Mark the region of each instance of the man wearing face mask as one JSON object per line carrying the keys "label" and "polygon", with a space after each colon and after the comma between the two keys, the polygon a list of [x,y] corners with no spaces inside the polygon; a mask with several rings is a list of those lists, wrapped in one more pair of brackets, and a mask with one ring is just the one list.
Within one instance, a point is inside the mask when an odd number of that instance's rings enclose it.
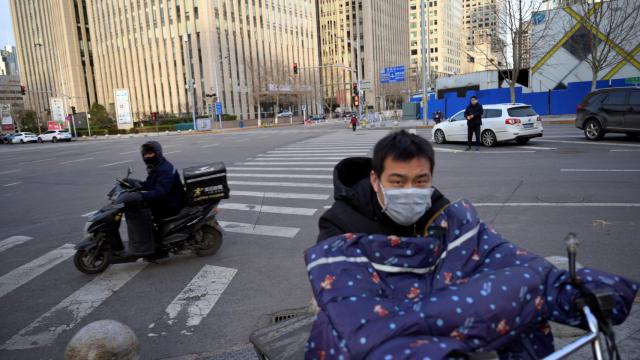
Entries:
{"label": "man wearing face mask", "polygon": [[431,185],[434,165],[434,150],[426,139],[403,130],[388,135],[379,141],[374,148],[373,159],[364,157],[348,158],[337,164],[334,170],[334,192],[335,204],[319,219],[319,232],[318,241],[346,233],[358,233],[406,236],[422,235],[430,219],[448,204],[449,200]]}
{"label": "man wearing face mask", "polygon": [[178,172],[171,162],[164,158],[161,145],[155,141],[149,141],[141,146],[141,154],[147,169],[147,178],[142,184],[142,191],[124,193],[118,200],[126,204],[125,213],[129,238],[130,249],[128,255],[135,256],[148,256],[154,254],[154,244],[153,219],[157,220],[166,218],[176,215],[186,204],[185,191]]}

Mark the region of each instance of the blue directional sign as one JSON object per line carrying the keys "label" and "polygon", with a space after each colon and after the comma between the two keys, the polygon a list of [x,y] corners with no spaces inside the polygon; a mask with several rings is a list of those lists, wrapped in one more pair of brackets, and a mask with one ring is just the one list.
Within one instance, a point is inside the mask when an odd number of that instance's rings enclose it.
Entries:
{"label": "blue directional sign", "polygon": [[221,115],[223,114],[222,103],[220,102],[216,102],[216,115]]}
{"label": "blue directional sign", "polygon": [[404,64],[399,66],[391,67],[384,68],[380,73],[381,84],[405,82],[405,68]]}

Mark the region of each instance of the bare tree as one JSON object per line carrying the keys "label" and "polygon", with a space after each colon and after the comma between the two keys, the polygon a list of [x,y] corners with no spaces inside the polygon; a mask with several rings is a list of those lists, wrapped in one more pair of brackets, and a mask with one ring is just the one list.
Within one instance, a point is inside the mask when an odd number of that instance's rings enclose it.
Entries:
{"label": "bare tree", "polygon": [[572,1],[575,5],[562,9],[569,14],[566,28],[574,27],[577,23],[582,27],[576,32],[581,35],[579,39],[578,50],[583,60],[591,68],[591,87],[592,91],[596,89],[596,83],[602,71],[612,67],[625,60],[630,60],[634,57],[628,54],[626,48],[632,48],[640,42],[640,33],[638,29],[640,25],[640,0],[610,0],[604,1],[584,0]]}
{"label": "bare tree", "polygon": [[[530,67],[529,61],[536,49],[540,48],[541,43],[548,40],[547,37],[552,19],[547,18],[545,22],[534,24],[533,16],[542,11],[547,2],[543,0],[501,0],[489,6],[494,6],[497,34],[484,34],[484,43],[490,43],[488,47],[474,43],[479,38],[474,36],[473,50],[486,58],[488,65],[496,69],[507,81],[509,85],[511,102],[516,102],[516,94],[515,90],[517,81],[521,71]],[[473,56],[473,52],[467,54]]]}

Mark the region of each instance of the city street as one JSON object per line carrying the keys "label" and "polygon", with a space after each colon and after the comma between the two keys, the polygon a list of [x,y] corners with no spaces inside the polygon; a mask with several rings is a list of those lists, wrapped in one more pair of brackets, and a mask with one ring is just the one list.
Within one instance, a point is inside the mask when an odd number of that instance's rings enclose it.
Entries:
{"label": "city street", "polygon": [[[311,297],[302,252],[316,241],[318,217],[332,204],[332,168],[343,157],[370,155],[374,144],[390,130],[366,129],[353,132],[340,123],[307,128],[300,126],[207,134],[194,134],[127,137],[76,141],[69,143],[0,146],[0,198],[2,206],[0,250],[0,359],[39,359],[60,358],[68,341],[84,325],[100,319],[115,319],[130,326],[141,341],[141,359],[173,358],[191,354],[205,354],[211,358],[251,353],[247,340],[266,314],[307,305]],[[434,184],[451,200],[467,198],[477,207],[483,219],[513,243],[544,256],[565,255],[564,237],[574,231],[581,241],[577,258],[582,264],[640,280],[637,256],[640,250],[640,144],[622,135],[610,134],[601,142],[588,142],[574,125],[546,125],[544,138],[532,140],[529,145],[506,144],[465,153],[463,144],[437,145]],[[84,275],[73,267],[73,245],[81,241],[86,216],[103,205],[116,177],[124,177],[128,166],[134,167],[133,177],[142,178],[146,175],[138,147],[148,139],[160,140],[167,158],[179,169],[224,160],[228,168],[231,198],[221,203],[219,219],[226,232],[221,250],[212,257],[174,256],[159,263],[116,264],[99,276]],[[198,280],[202,277],[216,277],[215,287]],[[430,139],[430,129],[417,129],[417,133]]]}

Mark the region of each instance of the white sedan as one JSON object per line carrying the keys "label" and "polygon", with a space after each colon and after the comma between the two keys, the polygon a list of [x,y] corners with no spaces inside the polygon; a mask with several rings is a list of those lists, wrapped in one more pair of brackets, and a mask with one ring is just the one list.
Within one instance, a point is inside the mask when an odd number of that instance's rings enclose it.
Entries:
{"label": "white sedan", "polygon": [[72,140],[72,137],[69,131],[65,129],[66,130],[50,130],[43,133],[38,136],[37,141],[40,142],[47,142],[49,141],[55,143],[59,141],[63,141],[63,140],[68,142]]}
{"label": "white sedan", "polygon": [[[499,104],[483,105],[484,113],[482,118],[481,139],[483,145],[489,147],[494,146],[499,142],[506,142],[515,140],[520,145],[526,144],[530,139],[543,136],[543,127],[541,118],[530,105],[517,103],[512,103],[508,104]],[[462,110],[454,115],[450,118],[434,126],[432,133],[433,141],[438,144],[443,144],[447,142],[467,142],[467,121]]]}
{"label": "white sedan", "polygon": [[12,143],[22,143],[33,142],[37,142],[37,136],[34,134],[30,132],[22,132],[18,133],[15,133],[12,138]]}

